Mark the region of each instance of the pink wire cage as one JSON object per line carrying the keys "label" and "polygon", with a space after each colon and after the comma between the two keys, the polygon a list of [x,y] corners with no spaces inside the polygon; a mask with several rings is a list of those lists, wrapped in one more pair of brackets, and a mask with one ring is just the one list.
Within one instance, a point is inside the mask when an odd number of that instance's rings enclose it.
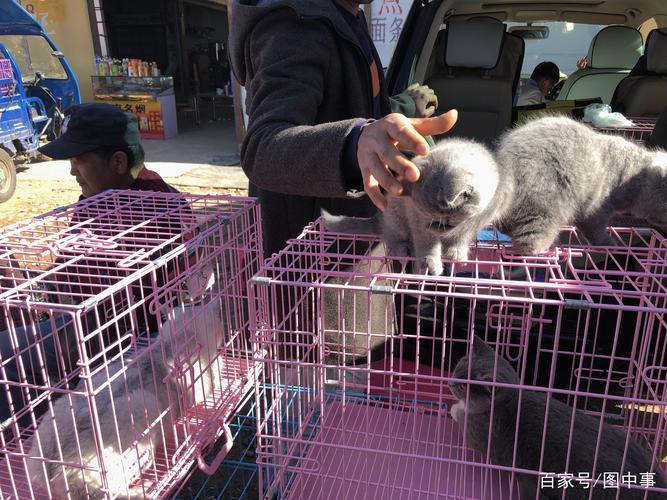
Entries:
{"label": "pink wire cage", "polygon": [[632,121],[634,125],[627,127],[605,127],[595,129],[604,133],[621,135],[630,140],[639,144],[644,144],[653,131],[657,120],[657,118],[645,117],[630,117],[627,118]]}
{"label": "pink wire cage", "polygon": [[[465,430],[472,424],[467,418],[453,419],[456,399],[449,384],[462,384],[472,391],[485,386],[494,397],[508,387],[521,395],[536,394],[567,404],[572,416],[575,409],[622,431],[626,443],[636,442],[650,458],[647,468],[603,498],[624,498],[631,491],[643,498],[665,498],[667,487],[654,484],[667,469],[667,328],[663,315],[667,309],[667,240],[651,229],[609,228],[617,247],[588,247],[573,227],[562,228],[560,245],[549,253],[534,257],[515,256],[507,239],[491,231],[491,238],[475,242],[470,261],[449,263],[443,276],[410,275],[410,260],[386,258],[376,238],[327,233],[317,221],[269,260],[251,281],[251,320],[257,357],[265,366],[257,384],[259,481],[262,498],[388,498],[499,499],[534,498],[537,493],[519,495],[518,479],[530,475],[542,488],[544,480],[561,481],[568,470],[544,470],[538,465],[520,469],[517,458],[503,465],[471,446]],[[505,384],[495,379],[481,382],[470,373],[455,379],[454,369],[460,359],[471,359],[473,334],[483,340],[515,369],[521,383]],[[613,484],[598,479],[603,473],[620,471],[589,470],[589,493]],[[570,454],[579,452],[571,430],[560,438]],[[546,438],[532,443],[542,458],[548,447]],[[522,437],[519,428],[510,430],[514,446]],[[565,487],[550,498],[569,498]],[[537,428],[546,428],[546,419],[537,419]]]}
{"label": "pink wire cage", "polygon": [[[5,498],[165,497],[184,477],[195,460],[204,471],[212,474],[233,444],[228,424],[254,384],[257,374],[249,340],[247,279],[258,271],[262,252],[258,203],[252,198],[134,191],[110,191],[0,230],[0,331],[0,411],[6,412],[0,425],[0,497]],[[203,461],[210,445],[223,435],[228,440],[210,464]]]}

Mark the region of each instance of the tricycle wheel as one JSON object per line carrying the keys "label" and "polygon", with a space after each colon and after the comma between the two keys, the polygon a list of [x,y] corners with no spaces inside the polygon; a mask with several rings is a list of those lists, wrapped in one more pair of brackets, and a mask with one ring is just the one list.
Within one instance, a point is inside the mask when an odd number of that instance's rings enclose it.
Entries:
{"label": "tricycle wheel", "polygon": [[12,159],[7,152],[0,148],[0,204],[10,199],[14,193],[16,185],[16,171],[14,163]]}

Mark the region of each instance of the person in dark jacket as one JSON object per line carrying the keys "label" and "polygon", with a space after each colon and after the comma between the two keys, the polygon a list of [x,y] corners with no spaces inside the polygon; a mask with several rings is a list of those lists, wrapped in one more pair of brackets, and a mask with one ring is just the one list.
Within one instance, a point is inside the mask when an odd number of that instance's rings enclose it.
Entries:
{"label": "person in dark jacket", "polygon": [[359,6],[371,0],[233,0],[231,9],[230,54],[234,74],[247,91],[248,128],[241,150],[242,166],[261,202],[265,253],[270,255],[282,249],[288,239],[297,236],[307,223],[319,217],[321,207],[335,214],[367,217],[387,206],[381,188],[398,194],[402,188],[398,179],[417,181],[419,171],[400,150],[426,154],[429,146],[423,136],[444,133],[455,123],[456,113],[452,112],[433,118],[410,118],[392,111],[379,58],[366,28],[366,22]]}

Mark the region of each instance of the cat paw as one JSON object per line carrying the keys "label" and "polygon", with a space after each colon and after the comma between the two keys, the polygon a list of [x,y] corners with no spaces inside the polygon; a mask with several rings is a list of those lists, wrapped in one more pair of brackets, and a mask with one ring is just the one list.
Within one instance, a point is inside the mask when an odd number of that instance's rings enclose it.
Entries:
{"label": "cat paw", "polygon": [[431,256],[428,256],[423,258],[419,266],[418,265],[420,274],[426,274],[426,271],[430,275],[440,276],[443,272],[443,268],[442,259]]}
{"label": "cat paw", "polygon": [[443,252],[443,258],[447,260],[458,261],[463,261],[468,260],[469,254],[469,250],[468,246],[464,246],[460,247],[452,247],[448,249]]}
{"label": "cat paw", "polygon": [[541,244],[537,242],[523,242],[514,240],[512,243],[513,254],[522,255],[532,256],[547,252],[551,246],[547,245]]}
{"label": "cat paw", "polygon": [[465,405],[463,401],[459,401],[453,405],[450,410],[450,413],[452,417],[458,424],[462,424],[464,422],[465,414]]}

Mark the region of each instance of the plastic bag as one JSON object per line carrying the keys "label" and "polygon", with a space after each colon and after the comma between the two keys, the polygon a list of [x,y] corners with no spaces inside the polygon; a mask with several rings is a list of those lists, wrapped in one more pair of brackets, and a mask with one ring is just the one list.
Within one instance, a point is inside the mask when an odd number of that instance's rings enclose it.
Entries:
{"label": "plastic bag", "polygon": [[595,103],[589,105],[584,108],[584,122],[590,122],[594,127],[599,128],[628,127],[634,126],[634,123],[619,112],[612,112],[611,107],[606,104]]}
{"label": "plastic bag", "polygon": [[593,121],[593,117],[598,115],[601,113],[611,113],[611,106],[607,104],[597,103],[587,105],[584,109],[584,114],[583,121],[587,123],[591,123]]}

